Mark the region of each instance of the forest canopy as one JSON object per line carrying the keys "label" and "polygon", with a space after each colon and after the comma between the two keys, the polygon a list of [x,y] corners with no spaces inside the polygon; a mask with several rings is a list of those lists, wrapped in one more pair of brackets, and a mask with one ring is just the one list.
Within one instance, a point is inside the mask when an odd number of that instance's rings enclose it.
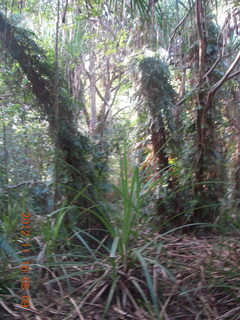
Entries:
{"label": "forest canopy", "polygon": [[[158,0],[97,1],[67,0],[8,0],[0,2],[0,41],[1,59],[0,86],[1,123],[0,130],[0,187],[1,191],[0,242],[2,265],[0,269],[0,308],[1,319],[34,319],[176,319],[221,319],[238,320],[239,291],[233,282],[239,284],[239,259],[240,201],[240,12],[239,1],[229,0]],[[30,253],[32,285],[25,294],[32,300],[18,308],[20,290],[17,284],[16,266],[27,258],[19,249],[24,240],[19,234],[21,212],[28,212],[31,217],[31,230],[28,234]],[[44,298],[44,289],[49,297],[51,289],[62,299],[60,311],[54,313]],[[59,308],[57,298],[52,298],[53,308]],[[225,257],[232,262],[225,266]],[[220,303],[226,299],[225,307]],[[193,292],[190,299],[187,292]],[[94,312],[89,312],[91,304]]]}

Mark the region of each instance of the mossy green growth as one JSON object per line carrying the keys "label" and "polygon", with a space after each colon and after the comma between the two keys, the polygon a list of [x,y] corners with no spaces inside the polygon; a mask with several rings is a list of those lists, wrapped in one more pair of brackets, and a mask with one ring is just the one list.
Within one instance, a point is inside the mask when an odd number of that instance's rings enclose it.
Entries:
{"label": "mossy green growth", "polygon": [[175,93],[170,83],[170,75],[167,64],[166,64],[159,59],[154,57],[143,58],[140,62],[139,66],[141,73],[141,84],[142,94],[149,100],[154,101],[161,104],[161,105],[168,104],[174,100]]}

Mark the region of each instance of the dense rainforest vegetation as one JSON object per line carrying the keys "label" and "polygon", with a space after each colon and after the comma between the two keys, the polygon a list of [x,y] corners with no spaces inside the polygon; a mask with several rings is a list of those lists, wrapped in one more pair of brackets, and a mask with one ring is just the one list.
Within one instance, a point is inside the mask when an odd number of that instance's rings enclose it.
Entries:
{"label": "dense rainforest vegetation", "polygon": [[240,4],[238,0],[51,0],[2,0],[0,4],[0,48],[1,52],[0,93],[0,260],[0,319],[70,320],[119,319],[160,320],[240,320],[240,306],[240,104]]}

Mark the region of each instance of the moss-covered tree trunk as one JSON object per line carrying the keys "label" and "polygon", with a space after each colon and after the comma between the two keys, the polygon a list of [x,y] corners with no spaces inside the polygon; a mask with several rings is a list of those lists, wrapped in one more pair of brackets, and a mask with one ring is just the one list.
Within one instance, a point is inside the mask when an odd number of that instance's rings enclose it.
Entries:
{"label": "moss-covered tree trunk", "polygon": [[[63,80],[59,79],[58,121],[56,121],[54,86],[55,70],[53,65],[49,64],[42,50],[28,37],[24,31],[13,26],[4,15],[0,12],[0,38],[5,51],[15,61],[19,64],[31,84],[32,91],[40,103],[40,110],[47,120],[49,124],[49,131],[52,138],[57,143],[60,161],[64,168],[62,176],[61,186],[70,201],[81,189],[85,188],[92,200],[96,200],[96,196],[93,186],[96,185],[96,178],[94,169],[91,163],[91,153],[88,139],[78,131],[74,110],[71,106],[71,102],[65,90],[61,89],[67,87]],[[89,205],[88,201],[85,197],[81,197],[80,205],[85,207]]]}
{"label": "moss-covered tree trunk", "polygon": [[[155,159],[157,164],[157,172],[159,177],[168,170],[169,163],[166,143],[167,141],[167,131],[169,131],[169,124],[171,116],[169,113],[170,107],[174,99],[174,91],[169,81],[169,73],[166,65],[156,58],[145,58],[140,62],[141,80],[141,93],[143,96],[151,118],[151,137]],[[166,213],[166,209],[163,198],[159,194],[157,204],[157,214],[162,214]],[[168,189],[171,189],[171,183],[169,178],[168,181]]]}

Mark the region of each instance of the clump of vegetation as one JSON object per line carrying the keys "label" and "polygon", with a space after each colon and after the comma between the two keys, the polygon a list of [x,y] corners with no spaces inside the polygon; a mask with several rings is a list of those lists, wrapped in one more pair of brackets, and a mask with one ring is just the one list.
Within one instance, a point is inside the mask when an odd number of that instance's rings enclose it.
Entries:
{"label": "clump of vegetation", "polygon": [[[82,319],[196,320],[239,319],[239,191],[240,144],[239,131],[240,114],[239,109],[239,10],[236,2],[216,1],[138,1],[85,2],[80,5],[74,2],[26,0],[18,2],[6,1],[0,5],[0,42],[1,46],[0,103],[0,235],[0,309],[1,319]],[[31,303],[20,303],[22,293]],[[32,219],[19,219],[24,212]],[[24,278],[22,268],[27,272]]]}

